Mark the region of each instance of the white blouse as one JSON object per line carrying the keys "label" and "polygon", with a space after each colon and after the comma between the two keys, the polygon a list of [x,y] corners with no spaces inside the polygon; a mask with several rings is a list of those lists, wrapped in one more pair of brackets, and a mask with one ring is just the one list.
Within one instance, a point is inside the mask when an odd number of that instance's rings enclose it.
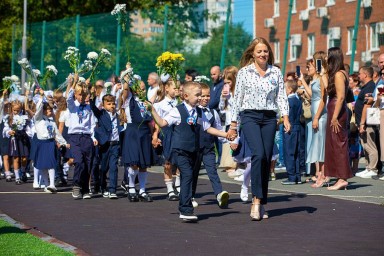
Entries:
{"label": "white blouse", "polygon": [[232,110],[231,121],[237,121],[239,113],[247,109],[254,110],[272,110],[276,112],[280,112],[281,116],[288,115],[289,109],[286,92],[284,86],[284,81],[280,69],[269,64],[267,70],[263,78],[256,69],[254,63],[251,64],[240,69],[238,73],[237,78],[234,97],[235,101]]}

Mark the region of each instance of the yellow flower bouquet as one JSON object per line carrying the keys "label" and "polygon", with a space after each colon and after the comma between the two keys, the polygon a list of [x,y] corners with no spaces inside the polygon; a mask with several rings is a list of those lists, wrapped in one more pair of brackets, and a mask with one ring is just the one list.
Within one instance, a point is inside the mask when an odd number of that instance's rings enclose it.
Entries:
{"label": "yellow flower bouquet", "polygon": [[180,53],[172,53],[168,51],[161,54],[157,59],[156,67],[158,68],[158,72],[160,75],[163,74],[169,74],[175,82],[176,86],[177,84],[177,74],[181,69],[182,64],[185,60],[182,54]]}

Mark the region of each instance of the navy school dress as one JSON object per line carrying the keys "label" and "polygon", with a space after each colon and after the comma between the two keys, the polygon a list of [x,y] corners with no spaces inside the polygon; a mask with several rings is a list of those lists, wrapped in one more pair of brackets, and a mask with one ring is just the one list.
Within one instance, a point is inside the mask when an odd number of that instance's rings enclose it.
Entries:
{"label": "navy school dress", "polygon": [[9,138],[5,137],[4,138],[2,134],[4,127],[4,123],[3,121],[0,125],[0,156],[9,155]]}
{"label": "navy school dress", "polygon": [[9,139],[9,155],[15,157],[29,157],[30,149],[31,146],[29,137],[25,131],[23,130],[17,130],[15,135]]}
{"label": "navy school dress", "polygon": [[57,148],[56,143],[54,139],[42,140],[37,139],[35,142],[35,152],[33,160],[34,162],[34,167],[35,167],[40,170],[47,169],[52,169],[56,168],[57,164]]}
{"label": "navy school dress", "polygon": [[237,148],[233,151],[232,156],[234,157],[235,161],[240,163],[242,162],[246,162],[250,161],[251,157],[252,157],[252,153],[248,145],[244,135],[240,128],[239,135],[239,140]]}
{"label": "navy school dress", "polygon": [[150,123],[152,119],[150,112],[143,111],[143,106],[141,102],[138,102],[132,97],[129,102],[129,107],[132,123],[128,123],[125,131],[124,132],[124,139],[122,143],[122,160],[125,166],[132,166],[136,165],[140,168],[146,168],[152,166],[154,162],[154,152],[152,146],[152,138],[151,134]]}

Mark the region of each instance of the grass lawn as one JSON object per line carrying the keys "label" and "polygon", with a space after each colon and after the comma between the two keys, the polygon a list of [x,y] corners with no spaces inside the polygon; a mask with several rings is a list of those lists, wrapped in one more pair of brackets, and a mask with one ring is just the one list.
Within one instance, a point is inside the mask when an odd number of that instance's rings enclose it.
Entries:
{"label": "grass lawn", "polygon": [[7,222],[0,219],[0,254],[3,255],[11,256],[15,255],[19,256],[26,255],[37,255],[41,256],[45,255],[66,256],[73,256],[73,254],[62,249],[56,246],[43,241],[40,239],[18,228],[11,225]]}

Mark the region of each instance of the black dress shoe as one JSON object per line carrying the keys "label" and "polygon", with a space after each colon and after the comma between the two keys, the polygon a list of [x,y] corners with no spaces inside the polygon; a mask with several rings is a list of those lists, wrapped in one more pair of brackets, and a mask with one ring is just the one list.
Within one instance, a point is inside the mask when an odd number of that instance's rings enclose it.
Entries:
{"label": "black dress shoe", "polygon": [[141,192],[143,193],[140,193],[138,197],[140,201],[147,202],[153,202],[152,197],[145,192]]}
{"label": "black dress shoe", "polygon": [[25,183],[29,180],[28,179],[26,175],[24,173],[21,178],[21,181]]}
{"label": "black dress shoe", "polygon": [[128,193],[128,198],[130,202],[137,202],[139,201],[139,197],[138,197],[137,193]]}

